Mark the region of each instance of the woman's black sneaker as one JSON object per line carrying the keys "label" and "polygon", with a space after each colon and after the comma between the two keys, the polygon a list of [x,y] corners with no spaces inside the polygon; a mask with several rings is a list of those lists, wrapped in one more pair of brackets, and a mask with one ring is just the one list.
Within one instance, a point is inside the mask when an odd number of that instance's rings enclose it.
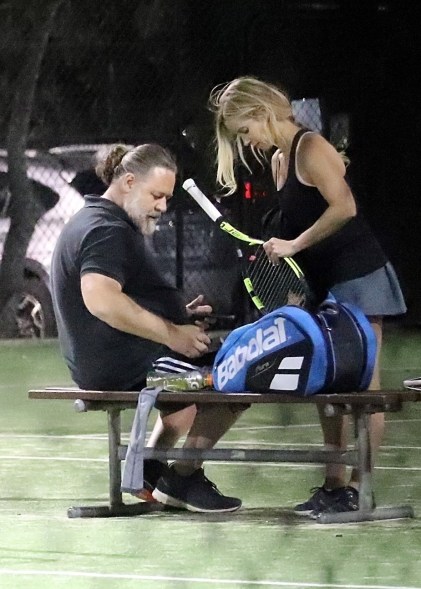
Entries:
{"label": "woman's black sneaker", "polygon": [[[313,519],[318,519],[321,514],[338,513],[356,511],[359,509],[359,491],[353,487],[347,486],[339,489],[340,492],[333,503],[332,503],[326,508],[313,511],[310,516]],[[373,509],[376,507],[375,498],[372,494]]]}
{"label": "woman's black sneaker", "polygon": [[298,515],[309,516],[313,514],[313,512],[317,511],[319,512],[329,507],[336,499],[340,491],[344,489],[344,487],[337,489],[329,490],[322,486],[320,487],[314,487],[309,491],[313,494],[308,500],[295,506],[293,511]]}

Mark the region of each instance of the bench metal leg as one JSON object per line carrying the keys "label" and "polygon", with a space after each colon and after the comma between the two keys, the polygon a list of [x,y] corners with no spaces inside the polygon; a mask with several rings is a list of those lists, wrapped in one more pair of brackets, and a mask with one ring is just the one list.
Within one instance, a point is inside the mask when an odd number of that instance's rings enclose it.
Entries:
{"label": "bench metal leg", "polygon": [[370,417],[367,413],[355,412],[354,415],[356,431],[356,441],[358,457],[358,464],[360,480],[359,493],[359,510],[364,511],[372,510],[374,506],[372,475],[372,458],[370,438]]}
{"label": "bench metal leg", "polygon": [[356,432],[356,440],[358,460],[358,465],[360,476],[359,499],[359,507],[357,511],[327,514],[321,514],[317,521],[321,523],[347,523],[393,519],[410,518],[414,517],[414,512],[412,507],[407,505],[381,508],[374,508],[373,482],[372,475],[373,468],[370,438],[370,414],[360,410],[355,410],[354,417]]}
{"label": "bench metal leg", "polygon": [[107,411],[108,423],[109,460],[109,489],[110,503],[111,507],[116,507],[122,504],[122,494],[120,490],[121,484],[121,463],[118,456],[118,451],[121,441],[121,409],[111,409]]}
{"label": "bench metal leg", "polygon": [[119,449],[121,445],[121,408],[107,408],[108,428],[109,466],[109,505],[89,506],[77,506],[69,508],[67,514],[69,518],[121,517],[125,516],[138,515],[155,511],[162,511],[165,507],[158,503],[149,503],[143,502],[127,505],[123,503],[121,489],[121,460],[119,456]]}

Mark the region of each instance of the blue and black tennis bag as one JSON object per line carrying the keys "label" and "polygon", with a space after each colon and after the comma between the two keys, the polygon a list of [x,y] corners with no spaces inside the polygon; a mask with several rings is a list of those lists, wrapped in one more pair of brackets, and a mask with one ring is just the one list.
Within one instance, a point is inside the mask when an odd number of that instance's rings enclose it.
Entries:
{"label": "blue and black tennis bag", "polygon": [[213,380],[215,389],[225,393],[246,391],[253,392],[285,393],[300,396],[306,396],[318,393],[334,393],[366,390],[372,378],[376,355],[376,339],[373,329],[362,311],[356,306],[327,300],[313,313],[296,306],[284,306],[260,318],[256,322],[234,329],[226,339],[217,354],[213,365]]}

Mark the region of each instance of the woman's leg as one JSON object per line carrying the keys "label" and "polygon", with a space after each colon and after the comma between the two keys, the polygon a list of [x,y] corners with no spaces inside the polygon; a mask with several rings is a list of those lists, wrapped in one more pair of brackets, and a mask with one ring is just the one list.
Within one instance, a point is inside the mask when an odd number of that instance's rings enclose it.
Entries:
{"label": "woman's leg", "polygon": [[[318,407],[320,421],[322,429],[324,442],[324,446],[326,450],[346,450],[347,446],[349,423],[348,416],[338,415],[330,417],[326,417],[323,411],[323,407]],[[330,490],[345,486],[346,484],[346,466],[342,464],[326,464],[324,487]]]}
{"label": "woman's leg", "polygon": [[[323,412],[323,407],[319,407],[319,415],[323,433],[325,448],[329,450],[345,450],[347,446],[349,426],[349,421],[348,416],[340,416],[326,417]],[[375,333],[377,342],[377,351],[375,365],[371,382],[370,381],[369,390],[380,390],[380,357],[382,342],[382,317],[369,317],[370,323]],[[325,488],[332,489],[346,485],[346,469],[345,465],[333,464],[327,464],[326,469]],[[376,413],[370,417],[370,436],[373,460],[382,440],[384,429],[384,414]],[[352,471],[349,485],[358,489],[359,483],[359,476],[358,469],[354,468]]]}
{"label": "woman's leg", "polygon": [[[382,345],[383,324],[382,317],[370,317],[369,319],[370,323],[374,330],[377,341],[377,350],[375,366],[372,379],[368,388],[370,390],[375,391],[381,389],[380,378],[380,357]],[[370,435],[371,453],[372,461],[374,462],[378,449],[382,441],[384,433],[384,413],[376,413],[370,416]],[[353,468],[349,484],[358,490],[359,484],[359,473],[357,468]]]}

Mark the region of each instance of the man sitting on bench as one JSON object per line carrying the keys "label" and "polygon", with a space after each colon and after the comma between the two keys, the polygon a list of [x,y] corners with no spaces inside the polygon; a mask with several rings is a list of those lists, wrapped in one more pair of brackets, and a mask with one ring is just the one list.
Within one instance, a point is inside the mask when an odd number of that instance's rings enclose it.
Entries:
{"label": "man sitting on bench", "polygon": [[[210,344],[205,321],[191,322],[193,312],[204,317],[212,308],[203,304],[201,295],[186,307],[179,291],[164,280],[145,246],[144,236],[152,234],[173,193],[177,170],[173,156],[165,149],[153,143],[131,148],[115,144],[98,162],[96,171],[108,187],[102,196],[87,195],[85,205],[66,225],[57,243],[52,261],[51,284],[61,350],[75,383],[82,389],[138,391],[144,387],[147,372],[160,356],[171,354],[183,361],[184,371],[190,366],[189,359],[204,358]],[[145,500],[153,491],[159,501],[173,506],[201,512],[217,512],[234,511],[242,505],[240,499],[225,496],[205,477],[201,462],[178,461],[170,466],[154,460],[145,461],[142,480],[126,462],[122,490]],[[160,429],[154,436],[154,446],[162,448],[174,446],[189,425],[184,448],[211,449],[238,418],[244,408],[227,405],[209,405],[197,411],[195,406],[161,414]]]}

